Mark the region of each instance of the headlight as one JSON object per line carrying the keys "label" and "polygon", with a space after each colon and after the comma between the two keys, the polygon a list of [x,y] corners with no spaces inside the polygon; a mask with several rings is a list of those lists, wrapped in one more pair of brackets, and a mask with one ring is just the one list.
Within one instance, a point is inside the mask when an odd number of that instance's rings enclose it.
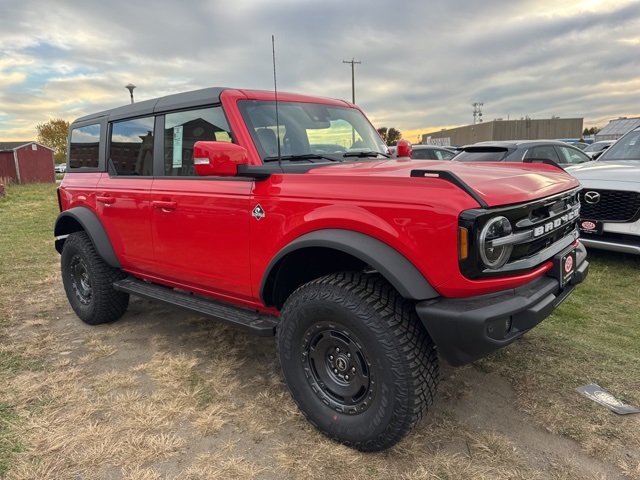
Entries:
{"label": "headlight", "polygon": [[486,267],[490,269],[499,269],[507,262],[513,249],[513,245],[494,245],[493,241],[508,236],[512,234],[512,228],[508,219],[503,216],[499,216],[492,219],[485,225],[480,234],[479,248],[481,258]]}

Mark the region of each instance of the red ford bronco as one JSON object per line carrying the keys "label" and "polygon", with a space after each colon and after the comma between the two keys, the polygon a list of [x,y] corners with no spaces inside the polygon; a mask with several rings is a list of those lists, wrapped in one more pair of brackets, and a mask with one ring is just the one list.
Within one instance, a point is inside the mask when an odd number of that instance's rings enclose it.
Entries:
{"label": "red ford bronco", "polygon": [[327,436],[364,451],[384,450],[401,440],[424,416],[436,393],[439,357],[456,366],[471,362],[506,346],[546,318],[589,273],[585,250],[578,240],[579,183],[557,166],[542,164],[480,164],[410,160],[407,144],[394,157],[359,108],[344,101],[290,94],[218,88],[210,88],[128,105],[81,118],[71,124],[66,175],[59,189],[60,214],[55,225],[55,247],[61,254],[62,281],[71,305],[82,321],[93,325],[117,320],[125,314],[131,294],[169,303],[264,336],[276,336],[278,356],[289,391],[306,417]]}

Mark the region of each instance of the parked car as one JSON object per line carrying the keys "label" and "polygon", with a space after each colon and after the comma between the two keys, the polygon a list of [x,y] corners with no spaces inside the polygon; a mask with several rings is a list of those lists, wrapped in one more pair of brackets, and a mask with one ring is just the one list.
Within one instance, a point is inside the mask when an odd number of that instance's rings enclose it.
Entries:
{"label": "parked car", "polygon": [[586,154],[593,159],[597,158],[601,154],[615,142],[615,140],[605,140],[601,141],[595,142],[588,146],[582,151]]}
{"label": "parked car", "polygon": [[412,145],[412,157],[410,158],[417,159],[444,160],[449,160],[453,158],[457,153],[455,150],[444,147],[437,146],[433,145]]}
{"label": "parked car", "polygon": [[548,159],[560,165],[572,165],[590,162],[591,158],[584,154],[581,150],[561,141],[549,140],[515,140],[513,141],[488,141],[462,147],[454,159],[455,161],[466,162],[521,162],[526,159]]}
{"label": "parked car", "polygon": [[66,163],[63,163],[55,165],[54,170],[57,173],[65,173],[66,171]]}
{"label": "parked car", "polygon": [[566,170],[579,180],[583,186],[580,196],[581,204],[581,217],[580,221],[581,241],[588,247],[635,254],[640,254],[640,126],[615,142],[596,160],[586,165],[570,167]]}

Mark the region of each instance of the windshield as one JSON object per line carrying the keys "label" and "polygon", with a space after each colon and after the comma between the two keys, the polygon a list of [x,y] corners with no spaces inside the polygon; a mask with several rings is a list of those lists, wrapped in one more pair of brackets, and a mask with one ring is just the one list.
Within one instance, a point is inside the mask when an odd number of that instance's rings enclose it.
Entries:
{"label": "windshield", "polygon": [[640,161],[640,128],[627,134],[613,144],[598,158],[597,162],[606,161],[631,160],[636,160]]}
{"label": "windshield", "polygon": [[583,151],[586,152],[597,152],[602,150],[610,146],[610,143],[603,143],[597,142],[587,146]]}
{"label": "windshield", "polygon": [[309,160],[315,157],[327,160],[336,160],[343,161],[350,157],[355,159],[370,156],[386,155],[388,150],[375,129],[358,109],[320,104],[293,102],[278,102],[278,125],[276,125],[276,110],[274,101],[241,101],[238,105],[241,112],[263,161],[277,159],[279,152],[283,161]]}

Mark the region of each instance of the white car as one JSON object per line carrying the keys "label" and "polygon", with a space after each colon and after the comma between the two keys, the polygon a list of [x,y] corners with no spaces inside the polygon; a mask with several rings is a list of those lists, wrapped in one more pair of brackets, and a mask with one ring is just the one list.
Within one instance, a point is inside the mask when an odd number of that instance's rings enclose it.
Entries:
{"label": "white car", "polygon": [[65,173],[66,171],[66,163],[60,163],[62,164],[55,165],[54,170],[57,173]]}
{"label": "white car", "polygon": [[640,255],[640,126],[618,140],[594,161],[583,165],[568,167],[566,170],[579,180],[583,186],[580,196],[581,207],[580,218],[581,241],[585,246],[590,247]]}

